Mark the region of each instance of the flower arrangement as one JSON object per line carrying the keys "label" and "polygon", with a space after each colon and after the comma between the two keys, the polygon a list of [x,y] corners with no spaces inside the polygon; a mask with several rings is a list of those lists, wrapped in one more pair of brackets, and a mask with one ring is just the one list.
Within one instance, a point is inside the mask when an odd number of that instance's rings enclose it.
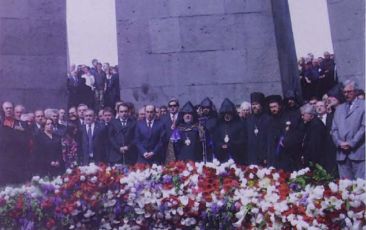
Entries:
{"label": "flower arrangement", "polygon": [[207,164],[190,162],[172,162],[164,166],[137,164],[131,167],[123,166],[89,165],[67,170],[65,174],[52,180],[45,178],[34,177],[30,183],[19,187],[6,187],[0,193],[0,226],[6,229],[20,228],[25,229],[247,229],[293,229],[358,229],[366,227],[366,181],[360,179],[356,181],[344,180],[331,180],[317,168],[313,171],[307,168],[290,174],[273,168],[263,168],[256,166],[237,166],[232,160],[221,164],[216,161]]}

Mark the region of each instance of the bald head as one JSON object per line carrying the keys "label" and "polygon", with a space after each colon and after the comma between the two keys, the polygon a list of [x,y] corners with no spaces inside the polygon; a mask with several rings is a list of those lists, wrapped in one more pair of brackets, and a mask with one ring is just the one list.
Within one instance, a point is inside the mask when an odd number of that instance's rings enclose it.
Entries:
{"label": "bald head", "polygon": [[154,119],[155,117],[155,106],[153,105],[147,105],[145,108],[145,113],[146,119],[150,121]]}
{"label": "bald head", "polygon": [[14,108],[14,117],[19,120],[21,120],[21,116],[25,113],[25,107],[22,105],[16,105]]}
{"label": "bald head", "polygon": [[5,101],[2,105],[2,107],[5,117],[13,117],[14,112],[14,108],[12,103],[8,101]]}

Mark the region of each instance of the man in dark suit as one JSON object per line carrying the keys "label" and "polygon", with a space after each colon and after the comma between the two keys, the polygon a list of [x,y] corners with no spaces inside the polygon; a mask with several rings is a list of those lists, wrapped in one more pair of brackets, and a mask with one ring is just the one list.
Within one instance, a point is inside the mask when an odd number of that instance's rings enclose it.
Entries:
{"label": "man in dark suit", "polygon": [[327,113],[327,110],[326,105],[324,101],[318,101],[315,106],[316,111],[319,119],[321,120],[324,125],[326,129],[326,142],[324,143],[325,147],[324,152],[325,156],[324,157],[324,168],[330,173],[336,177],[338,177],[337,167],[336,156],[336,147],[333,142],[332,137],[330,133],[334,114],[334,112]]}
{"label": "man in dark suit", "polygon": [[151,105],[146,105],[146,120],[139,121],[136,126],[135,137],[135,141],[138,153],[138,163],[147,163],[151,164],[155,163],[160,164],[165,160],[164,155],[164,144],[166,139],[165,134],[165,127],[163,123],[159,120],[155,120],[155,106]]}
{"label": "man in dark suit", "polygon": [[179,101],[175,98],[173,98],[169,100],[168,105],[168,110],[169,112],[164,116],[159,119],[164,123],[166,135],[165,146],[166,151],[165,156],[165,162],[169,162],[174,160],[174,150],[173,146],[171,142],[169,142],[169,138],[171,137],[172,133],[176,126],[176,124],[178,117],[179,105]]}
{"label": "man in dark suit", "polygon": [[83,125],[81,132],[81,140],[82,154],[80,157],[80,161],[82,165],[86,165],[92,162],[98,163],[105,162],[106,154],[105,155],[106,135],[106,130],[104,125],[99,123],[95,122],[96,118],[93,110],[88,109],[84,114],[85,125]]}
{"label": "man in dark suit", "polygon": [[78,102],[78,88],[80,83],[80,79],[77,75],[77,72],[75,71],[70,71],[72,72],[68,75],[67,82],[68,100],[68,108],[75,106],[77,106]]}
{"label": "man in dark suit", "polygon": [[118,106],[118,115],[117,119],[110,121],[108,129],[108,136],[111,147],[107,155],[107,159],[110,164],[122,163],[123,164],[128,164],[130,165],[136,163],[137,157],[136,150],[134,144],[134,135],[135,131],[136,123],[128,114],[129,109],[127,103],[123,103]]}
{"label": "man in dark suit", "polygon": [[41,128],[45,118],[43,110],[37,110],[34,112],[35,116],[35,121],[31,126],[31,131],[33,136],[37,135],[41,130]]}
{"label": "man in dark suit", "polygon": [[58,136],[61,137],[63,137],[66,133],[66,126],[62,125],[58,123],[59,117],[58,110],[56,109],[46,109],[45,112],[45,116],[53,121],[53,133]]}

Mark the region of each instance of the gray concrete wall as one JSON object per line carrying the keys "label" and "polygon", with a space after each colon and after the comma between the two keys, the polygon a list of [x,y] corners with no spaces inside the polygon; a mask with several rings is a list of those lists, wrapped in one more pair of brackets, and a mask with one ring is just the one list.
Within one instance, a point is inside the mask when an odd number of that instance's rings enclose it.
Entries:
{"label": "gray concrete wall", "polygon": [[361,87],[364,88],[365,82],[365,0],[328,0],[327,2],[330,22],[332,38],[338,73],[340,80],[351,79],[357,80]]}
{"label": "gray concrete wall", "polygon": [[284,94],[286,94],[288,90],[294,91],[295,95],[298,99],[298,101],[301,101],[301,88],[298,76],[297,59],[293,34],[290,14],[287,0],[272,0],[272,9],[275,28],[276,42],[277,42],[278,58],[280,66],[282,87]]}
{"label": "gray concrete wall", "polygon": [[32,109],[39,107],[44,107],[53,105],[62,106],[66,106],[65,89],[65,73],[67,69],[67,47],[66,24],[66,0],[1,0],[0,9],[0,101],[10,100],[16,103],[23,103],[27,108]]}
{"label": "gray concrete wall", "polygon": [[[273,16],[272,1],[268,0],[164,0],[116,0],[116,5],[119,61],[121,93],[123,99],[140,105],[151,102],[157,104],[165,104],[170,97],[178,97],[182,99],[182,103],[189,99],[194,103],[200,102],[205,96],[209,96],[218,104],[226,97],[231,98],[236,104],[249,99],[250,92],[261,91],[267,94],[282,93],[281,72],[276,40],[275,25]],[[284,16],[289,18],[289,13]]]}

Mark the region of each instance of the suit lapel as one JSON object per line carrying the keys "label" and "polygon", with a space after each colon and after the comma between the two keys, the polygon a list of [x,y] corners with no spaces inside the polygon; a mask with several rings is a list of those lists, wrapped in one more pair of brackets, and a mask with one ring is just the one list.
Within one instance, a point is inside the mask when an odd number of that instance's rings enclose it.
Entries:
{"label": "suit lapel", "polygon": [[[347,119],[359,106],[357,102],[356,101],[346,116]],[[347,114],[347,104],[345,107],[346,112]]]}

